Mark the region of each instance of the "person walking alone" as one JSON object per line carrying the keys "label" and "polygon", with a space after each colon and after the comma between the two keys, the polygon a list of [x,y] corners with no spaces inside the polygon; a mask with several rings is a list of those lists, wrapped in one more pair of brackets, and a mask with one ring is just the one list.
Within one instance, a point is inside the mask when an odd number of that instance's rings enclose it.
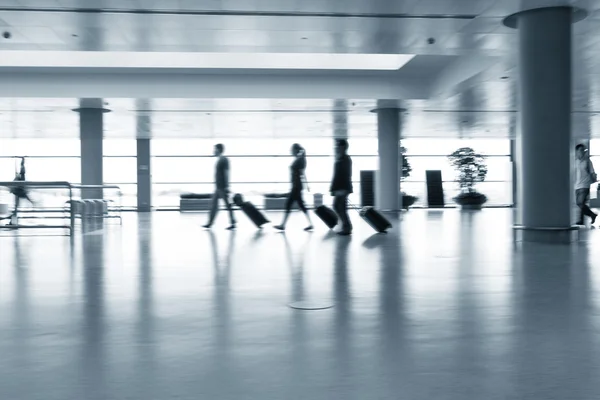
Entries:
{"label": "person walking alone", "polygon": [[584,220],[584,215],[590,217],[592,226],[595,222],[597,215],[588,207],[587,203],[590,193],[590,186],[598,180],[592,163],[588,155],[586,146],[582,144],[578,144],[576,147],[576,182],[575,186],[576,198],[576,203],[580,210],[576,225],[585,225]]}
{"label": "person walking alone", "polygon": [[[10,221],[9,225],[17,225],[18,211],[20,204],[20,200],[24,199],[31,203],[33,207],[34,203],[33,200],[30,198],[28,190],[23,186],[15,186],[10,189],[10,192],[15,196],[14,210],[10,217]],[[19,171],[15,173],[14,181],[17,182],[22,181],[26,181],[25,157],[21,157],[20,167]]]}
{"label": "person walking alone", "polygon": [[219,199],[223,200],[229,213],[230,222],[230,226],[225,229],[231,230],[235,229],[236,222],[231,204],[229,201],[229,181],[230,167],[228,158],[223,155],[225,149],[223,144],[220,143],[214,146],[214,156],[218,157],[215,169],[215,179],[216,189],[212,199],[212,206],[209,217],[209,222],[202,227],[209,229],[211,227],[218,212],[219,208]]}
{"label": "person walking alone", "polygon": [[308,231],[313,229],[312,223],[302,195],[303,187],[302,177],[303,178],[307,164],[306,159],[306,153],[304,148],[297,143],[292,145],[291,152],[295,159],[290,167],[291,175],[291,183],[292,187],[286,201],[284,218],[282,224],[273,227],[276,229],[281,230],[285,230],[285,226],[290,214],[293,203],[296,202],[301,210],[307,218],[308,226],[303,230]]}

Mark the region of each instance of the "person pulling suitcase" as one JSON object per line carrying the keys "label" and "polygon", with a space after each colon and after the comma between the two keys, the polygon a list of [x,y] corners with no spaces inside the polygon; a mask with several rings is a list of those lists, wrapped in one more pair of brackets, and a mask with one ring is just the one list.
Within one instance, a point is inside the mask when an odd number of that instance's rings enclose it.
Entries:
{"label": "person pulling suitcase", "polygon": [[334,169],[334,173],[330,188],[330,191],[334,199],[333,207],[341,222],[341,230],[337,233],[340,235],[350,235],[353,229],[348,213],[348,196],[353,192],[352,177],[352,161],[349,155],[347,154],[349,145],[346,139],[338,139],[335,146],[336,158]]}
{"label": "person pulling suitcase", "polygon": [[307,165],[305,149],[297,143],[294,143],[291,148],[291,152],[295,159],[290,167],[291,175],[291,190],[287,198],[283,222],[279,225],[274,226],[274,228],[283,231],[290,214],[293,203],[296,202],[301,210],[307,218],[308,226],[303,230],[308,231],[313,230],[313,227],[311,219],[302,196],[303,188],[303,184],[302,179],[305,173],[306,165]]}

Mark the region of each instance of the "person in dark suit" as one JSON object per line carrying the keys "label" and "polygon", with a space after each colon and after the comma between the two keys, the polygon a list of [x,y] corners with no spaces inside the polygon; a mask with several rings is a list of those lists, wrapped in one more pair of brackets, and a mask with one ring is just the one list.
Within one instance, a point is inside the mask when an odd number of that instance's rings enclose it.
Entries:
{"label": "person in dark suit", "polygon": [[291,183],[292,187],[286,201],[284,218],[281,225],[274,226],[275,229],[281,230],[285,230],[285,226],[289,216],[293,203],[296,202],[301,210],[305,215],[308,221],[308,226],[303,230],[308,231],[313,229],[312,223],[307,209],[302,196],[303,186],[302,178],[303,178],[307,163],[305,149],[297,143],[292,145],[291,153],[296,158],[290,167],[291,175]]}
{"label": "person in dark suit", "polygon": [[226,229],[231,230],[235,229],[236,221],[233,214],[233,210],[230,202],[229,201],[229,175],[230,167],[228,158],[223,155],[224,151],[224,145],[219,143],[214,148],[214,155],[218,158],[215,170],[215,179],[216,189],[214,195],[208,223],[202,227],[209,229],[211,227],[218,212],[219,208],[219,200],[221,199],[225,202],[230,218],[230,226]]}
{"label": "person in dark suit", "polygon": [[337,233],[340,235],[350,235],[352,232],[352,225],[348,213],[347,206],[348,196],[353,192],[352,181],[352,161],[347,153],[349,146],[348,142],[344,139],[336,140],[335,152],[336,150],[336,161],[334,167],[334,173],[330,189],[331,195],[335,197],[333,206],[341,221],[342,229]]}

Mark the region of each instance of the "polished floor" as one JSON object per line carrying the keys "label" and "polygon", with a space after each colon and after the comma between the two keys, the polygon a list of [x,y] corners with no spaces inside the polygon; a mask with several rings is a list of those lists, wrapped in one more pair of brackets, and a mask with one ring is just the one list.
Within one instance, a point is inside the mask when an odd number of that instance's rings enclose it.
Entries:
{"label": "polished floor", "polygon": [[[226,231],[227,217],[221,214],[212,232],[201,229],[206,216],[172,213],[126,214],[122,226],[110,224],[75,235],[73,246],[66,236],[0,236],[0,399],[14,400],[227,399],[357,399],[461,399],[598,399],[600,388],[600,229],[585,231],[581,241],[570,245],[512,244],[511,210],[490,209],[479,212],[413,210],[405,214],[389,235],[377,235],[356,216],[353,237],[330,236],[321,223],[314,233],[303,233],[304,219],[295,213],[285,235],[268,228],[257,232],[242,215],[237,233]],[[287,306],[297,301],[334,306],[323,311],[302,311]]]}

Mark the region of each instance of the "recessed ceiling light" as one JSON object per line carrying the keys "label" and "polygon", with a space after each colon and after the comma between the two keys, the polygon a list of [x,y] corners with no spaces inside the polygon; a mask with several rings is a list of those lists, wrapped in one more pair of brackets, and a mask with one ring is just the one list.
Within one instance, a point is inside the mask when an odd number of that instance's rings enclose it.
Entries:
{"label": "recessed ceiling light", "polygon": [[506,80],[510,78],[507,76],[503,76],[499,79]]}
{"label": "recessed ceiling light", "polygon": [[72,34],[71,36],[76,38],[79,37],[77,34]]}
{"label": "recessed ceiling light", "polygon": [[308,40],[308,38],[307,37],[303,37],[300,39],[304,40]]}
{"label": "recessed ceiling light", "polygon": [[408,54],[352,54],[296,53],[207,53],[177,52],[172,53],[160,52],[130,52],[94,51],[90,52],[70,51],[6,51],[0,61],[0,67],[67,67],[90,68],[185,68],[212,69],[259,69],[352,70],[399,70],[415,56]]}

